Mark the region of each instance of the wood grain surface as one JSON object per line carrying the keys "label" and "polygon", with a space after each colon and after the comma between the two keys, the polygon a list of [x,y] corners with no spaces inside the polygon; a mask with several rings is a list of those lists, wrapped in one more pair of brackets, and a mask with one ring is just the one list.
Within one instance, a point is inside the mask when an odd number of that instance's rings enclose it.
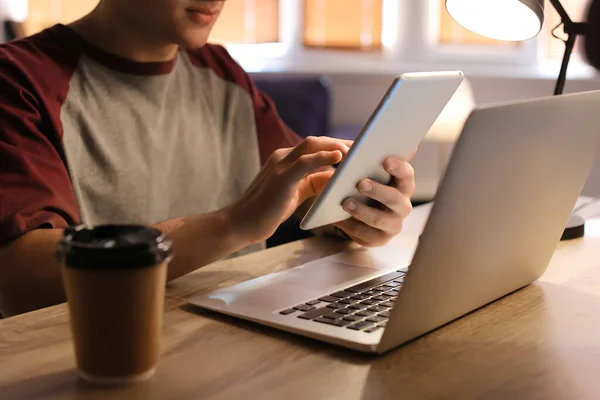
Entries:
{"label": "wood grain surface", "polygon": [[[585,238],[559,244],[546,274],[537,282],[430,334],[382,356],[367,356],[247,322],[190,307],[184,303],[191,295],[230,285],[274,271],[283,270],[345,249],[346,243],[320,238],[305,240],[205,267],[170,284],[167,289],[161,358],[156,376],[147,382],[129,387],[97,388],[80,381],[74,371],[74,359],[66,307],[61,305],[0,321],[0,399],[286,399],[600,399],[600,220],[588,221]],[[425,206],[416,208],[396,243],[414,246],[429,210]]]}

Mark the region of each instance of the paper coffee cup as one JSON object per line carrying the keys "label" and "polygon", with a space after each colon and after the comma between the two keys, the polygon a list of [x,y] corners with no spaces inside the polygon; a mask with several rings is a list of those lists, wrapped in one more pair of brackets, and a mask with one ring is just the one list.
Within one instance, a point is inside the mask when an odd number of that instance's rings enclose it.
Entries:
{"label": "paper coffee cup", "polygon": [[80,226],[66,230],[57,250],[57,258],[63,264],[62,271],[69,311],[71,327],[78,371],[83,378],[94,383],[107,384],[127,384],[147,379],[153,375],[159,356],[167,267],[171,254],[171,242],[157,230],[143,226],[129,225],[103,225],[94,227]]}

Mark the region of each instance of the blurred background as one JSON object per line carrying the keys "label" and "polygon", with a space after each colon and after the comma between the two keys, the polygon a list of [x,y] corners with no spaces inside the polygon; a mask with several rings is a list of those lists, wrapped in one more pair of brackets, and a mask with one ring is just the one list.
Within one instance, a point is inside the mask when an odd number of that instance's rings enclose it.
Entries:
{"label": "blurred background", "polygon": [[[531,41],[514,43],[491,40],[467,31],[452,20],[444,8],[445,0],[227,0],[225,8],[211,36],[211,42],[225,45],[236,60],[254,77],[261,88],[271,95],[286,122],[302,135],[319,134],[352,138],[357,134],[396,75],[403,72],[462,69],[468,79],[431,131],[414,161],[418,190],[414,197],[418,201],[432,200],[457,136],[464,120],[474,105],[552,95],[565,44],[552,36],[552,30],[561,22],[558,15],[548,3],[543,32]],[[97,4],[98,0],[28,0],[28,16],[23,25],[26,34],[32,34],[56,23],[68,23],[87,13]],[[565,93],[600,89],[600,80],[582,56],[580,38],[569,65]],[[589,0],[561,0],[573,21],[583,20]],[[583,193],[600,196],[600,161],[599,161]],[[556,33],[560,37],[563,31],[559,28]]]}

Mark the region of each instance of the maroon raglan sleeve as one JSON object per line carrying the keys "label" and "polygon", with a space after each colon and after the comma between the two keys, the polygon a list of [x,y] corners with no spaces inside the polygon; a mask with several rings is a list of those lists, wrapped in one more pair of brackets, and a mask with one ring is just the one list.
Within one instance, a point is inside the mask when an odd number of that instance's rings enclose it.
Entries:
{"label": "maroon raglan sleeve", "polygon": [[255,117],[256,122],[261,161],[264,164],[274,150],[285,147],[293,147],[303,140],[281,120],[273,102],[265,93],[258,89],[252,80],[239,64],[234,60],[224,47],[216,45],[207,44],[200,50],[191,55],[193,62],[212,69],[225,80],[235,83],[247,91],[253,100]]}
{"label": "maroon raglan sleeve", "polygon": [[69,177],[61,144],[62,127],[60,120],[61,91],[66,93],[68,85],[68,72],[54,64],[45,50],[39,47],[35,40],[43,42],[38,35],[34,37],[0,46],[0,246],[36,228],[61,228],[74,223],[79,219],[77,205]]}

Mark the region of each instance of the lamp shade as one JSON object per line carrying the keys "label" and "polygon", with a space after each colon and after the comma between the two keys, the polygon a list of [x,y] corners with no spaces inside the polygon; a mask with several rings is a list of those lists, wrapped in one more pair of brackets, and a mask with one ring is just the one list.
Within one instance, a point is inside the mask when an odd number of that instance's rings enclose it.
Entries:
{"label": "lamp shade", "polygon": [[446,8],[451,17],[464,27],[480,35],[499,40],[508,41],[523,41],[534,37],[540,32],[543,22],[544,0],[446,0]]}

